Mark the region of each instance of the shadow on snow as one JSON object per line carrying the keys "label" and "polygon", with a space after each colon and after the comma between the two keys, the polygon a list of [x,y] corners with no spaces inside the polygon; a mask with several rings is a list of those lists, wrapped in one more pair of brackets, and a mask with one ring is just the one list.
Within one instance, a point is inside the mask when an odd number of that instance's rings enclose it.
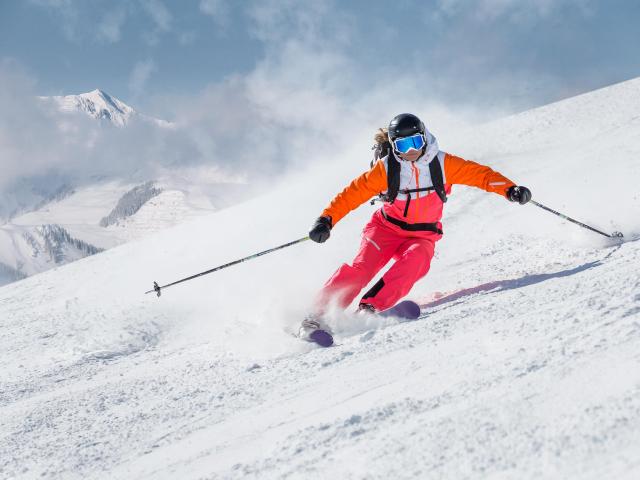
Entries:
{"label": "shadow on snow", "polygon": [[599,266],[620,248],[619,246],[610,252],[602,259],[586,263],[573,268],[551,273],[526,275],[517,279],[503,280],[490,282],[456,292],[433,301],[421,304],[421,309],[427,309],[454,302],[479,293],[488,292],[496,293],[524,287],[540,283],[551,279],[571,276],[579,273]]}

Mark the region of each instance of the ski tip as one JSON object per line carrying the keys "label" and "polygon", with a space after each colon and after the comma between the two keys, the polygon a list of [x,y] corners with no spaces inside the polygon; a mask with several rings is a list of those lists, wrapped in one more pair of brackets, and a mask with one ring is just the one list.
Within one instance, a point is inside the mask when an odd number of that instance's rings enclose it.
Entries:
{"label": "ski tip", "polygon": [[332,335],[328,332],[324,330],[319,329],[314,331],[309,335],[309,339],[323,347],[329,347],[333,345],[334,341]]}

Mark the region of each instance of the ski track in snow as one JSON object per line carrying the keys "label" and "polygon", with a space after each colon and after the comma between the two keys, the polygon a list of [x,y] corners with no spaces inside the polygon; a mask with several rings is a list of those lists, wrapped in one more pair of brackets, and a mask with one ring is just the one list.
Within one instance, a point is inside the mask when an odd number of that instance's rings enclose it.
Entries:
{"label": "ski track in snow", "polygon": [[[309,242],[164,291],[161,299],[142,294],[156,278],[160,284],[301,236],[299,230],[327,200],[326,184],[336,185],[337,166],[290,182],[266,196],[0,288],[0,478],[141,479],[347,478],[640,479],[640,226],[637,222],[640,142],[639,101],[640,81],[636,80],[482,127],[466,145],[495,167],[528,180],[536,198],[599,227],[623,230],[625,243],[608,242],[533,207],[508,204],[504,199],[455,187],[445,215],[445,236],[437,246],[430,273],[409,295],[424,307],[421,320],[404,323],[346,315],[332,319],[338,345],[326,350],[301,342],[282,331],[295,328],[313,292],[342,261],[351,259],[371,208],[361,207],[332,232],[332,240],[321,246]],[[605,123],[610,136],[588,143]],[[302,201],[287,211],[270,206],[289,203],[292,197]],[[608,169],[597,169],[605,152],[612,159]],[[569,114],[568,131],[560,129]]]}

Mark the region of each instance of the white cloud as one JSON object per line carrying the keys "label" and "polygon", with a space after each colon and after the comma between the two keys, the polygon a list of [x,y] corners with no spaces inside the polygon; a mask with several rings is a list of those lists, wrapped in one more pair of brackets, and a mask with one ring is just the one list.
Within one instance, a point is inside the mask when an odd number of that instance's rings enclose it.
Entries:
{"label": "white cloud", "polygon": [[124,8],[118,8],[107,13],[98,25],[97,38],[110,43],[117,43],[121,37],[121,30],[126,18],[126,12]]}
{"label": "white cloud", "polygon": [[331,44],[342,40],[345,33],[351,31],[352,25],[345,21],[345,15],[338,6],[329,0],[320,0],[302,4],[294,0],[265,0],[261,1],[254,1],[247,12],[253,23],[251,30],[254,35],[268,46],[289,39],[320,44],[324,43]]}
{"label": "white cloud", "polygon": [[58,22],[66,38],[70,41],[79,41],[78,29],[79,27],[79,18],[80,14],[74,0],[30,0],[31,3],[38,6],[51,9],[53,11],[60,17],[60,22]]}
{"label": "white cloud", "polygon": [[200,0],[199,7],[200,11],[205,14],[213,18],[216,23],[220,26],[224,26],[228,24],[229,20],[229,8],[227,0]]}
{"label": "white cloud", "polygon": [[252,33],[263,42],[265,55],[248,74],[231,76],[222,81],[208,86],[202,93],[174,101],[178,122],[193,134],[202,158],[221,159],[229,169],[253,173],[252,181],[269,181],[273,172],[284,171],[294,166],[298,169],[331,159],[344,157],[346,172],[362,170],[368,166],[369,150],[375,128],[386,125],[393,116],[402,111],[413,111],[435,117],[428,122],[436,128],[462,124],[438,105],[423,77],[398,77],[394,71],[384,68],[372,71],[353,58],[349,43],[354,34],[353,19],[339,11],[332,2],[321,1],[311,3],[262,1],[251,2],[248,12],[253,22]]}
{"label": "white cloud", "polygon": [[31,3],[41,6],[53,8],[58,8],[67,7],[72,4],[72,0],[30,0]]}
{"label": "white cloud", "polygon": [[2,175],[0,175],[0,189],[21,174],[32,174],[45,167],[49,157],[58,154],[45,147],[48,142],[53,140],[53,146],[58,143],[47,127],[49,122],[42,108],[38,103],[34,93],[35,83],[31,78],[27,76],[15,62],[5,61],[0,61],[0,118],[0,158],[2,158]]}
{"label": "white cloud", "polygon": [[150,46],[155,46],[159,44],[161,35],[166,33],[172,30],[173,15],[163,2],[160,0],[140,0],[144,11],[151,19],[154,25],[153,29],[142,32],[142,39]]}
{"label": "white cloud", "polygon": [[591,0],[535,0],[524,2],[520,0],[438,0],[434,13],[437,18],[445,17],[449,19],[460,16],[469,16],[481,21],[494,21],[500,19],[509,21],[515,24],[524,24],[533,23],[548,17],[561,8],[568,6],[573,7],[579,14],[589,15]]}
{"label": "white cloud", "polygon": [[134,95],[135,96],[140,95],[144,90],[150,77],[157,69],[155,62],[151,59],[147,59],[136,63],[131,73],[129,81],[129,88]]}
{"label": "white cloud", "polygon": [[142,4],[143,8],[153,21],[158,31],[165,32],[171,30],[171,27],[173,16],[169,10],[161,0],[142,0]]}
{"label": "white cloud", "polygon": [[185,46],[193,44],[196,38],[196,36],[195,32],[189,31],[185,32],[183,32],[178,35],[178,41],[180,45]]}

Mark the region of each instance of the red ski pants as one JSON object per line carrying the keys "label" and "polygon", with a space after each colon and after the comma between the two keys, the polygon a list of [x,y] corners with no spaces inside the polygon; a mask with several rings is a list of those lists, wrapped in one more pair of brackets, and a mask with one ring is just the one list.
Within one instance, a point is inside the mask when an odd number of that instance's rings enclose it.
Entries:
{"label": "red ski pants", "polygon": [[378,311],[382,311],[393,306],[408,293],[416,282],[427,274],[434,252],[435,238],[428,238],[429,232],[406,232],[387,222],[380,214],[376,213],[364,228],[362,241],[359,251],[351,265],[343,264],[326,283],[318,297],[318,307],[321,311],[328,302],[336,302],[342,308],[347,308],[360,292],[391,259],[396,259],[395,263],[369,291],[365,293],[360,302],[370,304]]}

